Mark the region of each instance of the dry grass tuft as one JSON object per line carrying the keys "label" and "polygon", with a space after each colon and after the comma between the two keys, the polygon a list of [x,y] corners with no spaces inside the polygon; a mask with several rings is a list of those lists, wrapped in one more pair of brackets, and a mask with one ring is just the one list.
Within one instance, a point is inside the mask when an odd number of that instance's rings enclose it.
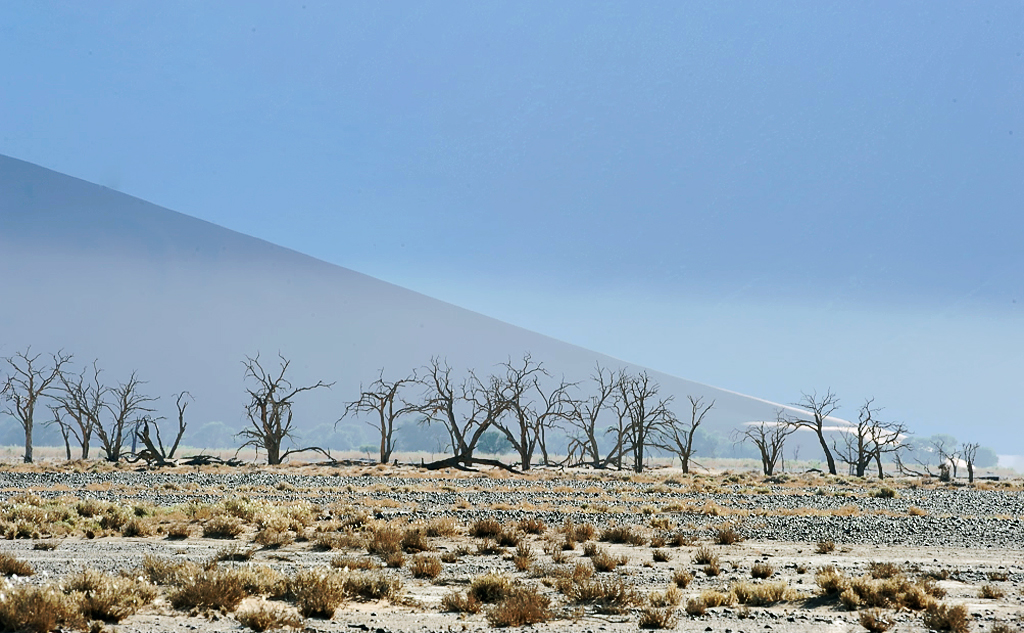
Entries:
{"label": "dry grass tuft", "polygon": [[245,529],[245,525],[243,521],[237,517],[230,515],[218,514],[208,520],[203,524],[202,533],[205,538],[226,539],[233,539],[240,535]]}
{"label": "dry grass tuft", "polygon": [[466,595],[456,592],[451,592],[442,597],[441,606],[444,611],[451,612],[476,614],[482,610],[482,602],[471,595]]}
{"label": "dry grass tuft", "polygon": [[255,605],[239,610],[234,617],[244,626],[258,632],[288,628],[301,629],[304,624],[303,620],[293,608],[277,603],[262,601]]}
{"label": "dry grass tuft", "polygon": [[675,585],[671,585],[665,592],[652,592],[649,597],[649,602],[652,607],[660,608],[669,607],[674,607],[679,605],[682,599],[682,593]]}
{"label": "dry grass tuft", "polygon": [[678,624],[678,620],[675,615],[675,610],[670,607],[664,608],[650,607],[646,607],[640,610],[638,625],[640,629],[669,629],[674,628]]}
{"label": "dry grass tuft", "polygon": [[696,617],[705,615],[707,611],[707,606],[700,597],[689,600],[685,608],[686,613],[691,616]]}
{"label": "dry grass tuft", "polygon": [[910,516],[927,516],[928,512],[921,508],[913,505],[908,507],[907,511]]}
{"label": "dry grass tuft", "polygon": [[362,570],[375,570],[380,569],[381,565],[376,559],[367,557],[339,556],[334,557],[331,561],[332,566],[339,569]]}
{"label": "dry grass tuft", "polygon": [[1002,599],[1005,595],[1004,591],[998,587],[990,584],[985,584],[979,591],[979,597],[983,599],[991,599],[995,600]]}
{"label": "dry grass tuft", "polygon": [[530,546],[525,543],[521,543],[517,548],[512,558],[512,561],[518,571],[525,571],[530,568],[534,560],[533,552]]}
{"label": "dry grass tuft", "polygon": [[865,610],[860,613],[859,622],[863,627],[872,633],[883,633],[892,627],[896,621],[879,609],[875,609]]}
{"label": "dry grass tuft", "polygon": [[734,606],[737,602],[736,595],[732,592],[723,592],[715,590],[705,590],[699,596],[700,600],[709,608],[713,608],[723,606]]}
{"label": "dry grass tuft", "polygon": [[766,563],[755,563],[751,569],[751,577],[757,579],[766,579],[771,577],[775,572],[774,567]]}
{"label": "dry grass tuft", "polygon": [[693,575],[687,571],[683,570],[676,570],[672,576],[672,580],[678,588],[686,589],[693,579]]}
{"label": "dry grass tuft", "polygon": [[[295,534],[288,530],[282,530],[269,527],[265,527],[257,532],[253,541],[264,548],[273,549],[292,544],[295,540]],[[331,546],[324,547],[325,543],[321,539],[327,534],[318,534],[314,541],[314,548],[333,549]],[[331,537],[336,536],[332,534]]]}
{"label": "dry grass tuft", "polygon": [[498,520],[491,518],[476,520],[469,528],[469,535],[473,537],[482,538],[495,538],[503,532],[503,526]]}
{"label": "dry grass tuft", "polygon": [[306,569],[296,573],[289,581],[289,589],[299,613],[304,617],[311,617],[325,619],[330,619],[345,597],[345,579],[343,575],[338,573],[314,569]]}
{"label": "dry grass tuft", "polygon": [[480,602],[489,604],[498,602],[502,600],[511,593],[513,586],[513,581],[507,576],[500,574],[490,573],[474,578],[466,595]]}
{"label": "dry grass tuft", "polygon": [[488,611],[487,620],[492,626],[501,627],[530,625],[545,622],[551,619],[550,598],[539,593],[535,587],[516,587],[493,608]]}
{"label": "dry grass tuft", "polygon": [[407,553],[417,553],[434,551],[434,546],[428,541],[425,528],[408,528],[404,533],[401,542],[402,550]]}
{"label": "dry grass tuft", "polygon": [[402,588],[402,581],[396,576],[390,575],[374,571],[376,572],[357,572],[344,575],[343,589],[347,596],[363,600],[376,600],[385,599],[394,600],[399,594]]}
{"label": "dry grass tuft", "polygon": [[671,560],[671,553],[665,550],[659,549],[653,549],[652,552],[652,557],[655,562],[667,562]]}
{"label": "dry grass tuft", "polygon": [[848,588],[850,580],[833,566],[829,565],[821,568],[816,572],[815,579],[816,583],[825,595],[836,595],[840,594]]}
{"label": "dry grass tuft", "polygon": [[599,540],[616,544],[628,544],[636,546],[644,545],[647,541],[643,534],[629,526],[613,526],[602,531]]}
{"label": "dry grass tuft", "polygon": [[705,546],[701,546],[694,554],[693,559],[694,564],[701,565],[709,565],[713,564],[718,565],[720,561],[717,555],[709,548]]}
{"label": "dry grass tuft", "polygon": [[428,578],[432,579],[436,578],[441,574],[443,567],[439,557],[431,555],[421,554],[414,557],[410,568],[410,572],[414,578]]}
{"label": "dry grass tuft", "polygon": [[543,520],[541,520],[535,517],[530,517],[520,520],[517,527],[526,534],[541,535],[546,531],[547,527]]}
{"label": "dry grass tuft", "polygon": [[830,539],[818,542],[816,546],[816,552],[819,554],[828,554],[834,552],[836,548],[836,545],[834,541]]}
{"label": "dry grass tuft", "polygon": [[739,603],[751,606],[770,606],[778,603],[797,600],[802,597],[799,593],[789,587],[785,582],[757,583],[744,581],[735,584],[731,587],[731,592]]}
{"label": "dry grass tuft", "polygon": [[591,561],[595,570],[599,572],[609,572],[614,571],[617,567],[628,564],[628,560],[626,556],[612,556],[603,550],[599,550],[596,554],[591,557]]}
{"label": "dry grass tuft", "polygon": [[185,581],[189,576],[193,576],[200,571],[200,567],[195,563],[186,560],[177,561],[167,558],[162,558],[151,555],[145,555],[141,568],[143,576],[153,583],[159,585],[178,585]]}
{"label": "dry grass tuft", "polygon": [[400,529],[394,526],[385,524],[377,526],[371,530],[371,536],[365,546],[368,553],[384,557],[401,551],[404,532]]}
{"label": "dry grass tuft", "polygon": [[169,594],[168,598],[173,607],[180,609],[200,609],[217,610],[225,612],[234,610],[246,595],[243,577],[236,571],[210,567],[180,580]]}
{"label": "dry grass tuft", "polygon": [[967,608],[963,604],[950,606],[942,603],[932,602],[924,613],[923,622],[926,627],[936,630],[947,630],[956,633],[966,633],[970,627]]}
{"label": "dry grass tuft", "polygon": [[731,545],[737,543],[742,542],[745,538],[731,525],[726,525],[717,529],[715,540],[718,545]]}
{"label": "dry grass tuft", "polygon": [[9,554],[4,553],[0,555],[0,574],[7,576],[17,576],[22,577],[34,575],[35,571],[33,567],[27,562],[19,559]]}
{"label": "dry grass tuft", "polygon": [[87,618],[109,622],[118,622],[134,613],[140,608],[152,602],[156,595],[155,587],[146,582],[141,582],[131,578],[110,575],[91,569],[84,569],[64,581],[63,588],[66,593],[76,592],[82,594],[80,600],[80,609],[83,616]]}
{"label": "dry grass tuft", "polygon": [[42,587],[20,584],[4,590],[4,599],[0,601],[0,631],[29,631],[33,633],[48,633],[61,627],[82,629],[85,623],[79,608],[78,597],[66,595],[52,586]]}
{"label": "dry grass tuft", "polygon": [[452,537],[458,535],[459,531],[459,525],[457,521],[454,517],[435,517],[426,522],[423,526],[427,536],[432,538],[441,537]]}
{"label": "dry grass tuft", "polygon": [[620,578],[609,580],[596,580],[584,581],[567,585],[563,593],[577,604],[593,604],[599,613],[606,614],[619,614],[624,613],[630,609],[643,603],[644,599],[633,587],[627,584]]}

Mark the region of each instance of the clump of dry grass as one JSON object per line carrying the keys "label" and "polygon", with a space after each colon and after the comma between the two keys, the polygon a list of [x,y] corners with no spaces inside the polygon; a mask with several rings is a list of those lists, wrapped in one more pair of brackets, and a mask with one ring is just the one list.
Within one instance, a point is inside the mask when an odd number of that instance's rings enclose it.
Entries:
{"label": "clump of dry grass", "polygon": [[751,577],[757,579],[766,579],[771,577],[775,572],[774,567],[766,563],[755,563],[751,569]]}
{"label": "clump of dry grass", "polygon": [[178,521],[168,525],[166,533],[166,538],[170,540],[181,540],[189,538],[191,534],[191,527],[189,523],[185,521]]}
{"label": "clump of dry grass", "polygon": [[947,630],[956,633],[966,633],[969,629],[970,625],[968,617],[968,611],[965,605],[947,605],[943,603],[933,602],[927,608],[923,617],[923,622],[926,627],[936,630]]}
{"label": "clump of dry grass", "polygon": [[79,629],[84,628],[84,619],[81,614],[78,595],[66,595],[53,586],[38,586],[19,584],[4,590],[4,599],[0,601],[0,631],[30,631],[34,633],[48,633],[61,627]]}
{"label": "clump of dry grass", "polygon": [[[596,529],[591,523],[575,524],[572,519],[567,517],[564,521],[560,530],[564,535],[567,542],[585,542],[594,539],[597,533]],[[573,549],[572,547],[567,549]]]}
{"label": "clump of dry grass", "polygon": [[331,561],[332,566],[339,569],[362,570],[375,570],[380,568],[381,564],[375,559],[367,557],[339,556],[334,557]]}
{"label": "clump of dry grass", "polygon": [[534,517],[530,517],[520,520],[517,527],[526,534],[541,535],[546,531],[547,527],[544,521]]}
{"label": "clump of dry grass", "polygon": [[567,585],[563,593],[576,604],[593,604],[599,613],[606,614],[620,614],[644,602],[644,598],[631,586],[627,584],[620,578],[606,580],[589,580]]}
{"label": "clump of dry grass", "polygon": [[871,577],[875,579],[879,579],[894,578],[903,575],[903,570],[901,566],[897,564],[889,562],[870,562],[868,568],[868,572]]}
{"label": "clump of dry grass", "polygon": [[193,575],[180,579],[173,590],[168,595],[168,599],[174,608],[187,609],[219,610],[225,612],[234,610],[246,596],[243,579],[237,571],[210,567],[198,571]]}
{"label": "clump of dry grass", "polygon": [[47,539],[34,542],[32,549],[38,551],[51,551],[57,549],[60,543],[57,539]]}
{"label": "clump of dry grass", "polygon": [[431,555],[421,554],[414,557],[410,568],[410,572],[414,578],[428,578],[432,579],[436,578],[441,574],[443,567],[439,557]]}
{"label": "clump of dry grass", "polygon": [[669,629],[674,628],[678,624],[678,620],[675,615],[675,610],[670,607],[663,608],[653,607],[644,607],[640,612],[638,623],[639,628],[644,629]]}
{"label": "clump of dry grass", "polygon": [[825,595],[839,595],[849,587],[849,579],[832,565],[821,567],[816,573],[815,578],[816,583]]}
{"label": "clump of dry grass", "polygon": [[674,607],[679,605],[682,599],[682,593],[676,585],[671,585],[663,592],[652,592],[649,597],[649,602],[652,607],[662,608],[667,607]]}
{"label": "clump of dry grass", "polygon": [[503,549],[498,544],[491,540],[485,538],[477,544],[476,550],[477,554],[482,556],[495,555],[502,553]]}
{"label": "clump of dry grass", "polygon": [[595,570],[599,572],[609,572],[614,571],[617,567],[628,564],[628,558],[623,555],[615,557],[602,550],[600,550],[590,558]]}
{"label": "clump of dry grass", "polygon": [[378,571],[372,572],[358,572],[345,574],[343,584],[344,591],[347,596],[363,600],[377,600],[386,598],[390,600],[398,596],[402,588],[402,581],[396,576],[382,573]]}
{"label": "clump of dry grass", "polygon": [[659,549],[653,549],[652,552],[652,557],[655,562],[667,562],[671,560],[671,553],[665,550]]}
{"label": "clump of dry grass", "polygon": [[424,524],[424,530],[429,537],[449,537],[456,536],[459,532],[459,526],[457,520],[453,517],[436,517],[431,519]]}
{"label": "clump of dry grass", "polygon": [[476,614],[482,610],[482,602],[470,594],[462,594],[458,592],[451,592],[442,597],[441,606],[444,611],[451,612]]}
{"label": "clump of dry grass", "polygon": [[796,600],[802,598],[800,594],[789,587],[785,582],[755,583],[747,581],[743,581],[735,584],[730,588],[738,603],[753,606],[768,606],[783,602]]}
{"label": "clump of dry grass", "polygon": [[156,589],[147,582],[141,582],[131,578],[114,576],[90,569],[84,569],[64,580],[63,588],[66,593],[76,592],[81,594],[79,607],[82,614],[86,618],[111,622],[118,622],[134,613],[140,608],[153,601],[156,596]]}
{"label": "clump of dry grass", "polygon": [[242,625],[258,632],[287,628],[302,629],[304,621],[294,609],[282,604],[262,601],[254,605],[237,611],[235,617]]}
{"label": "clump of dry grass", "polygon": [[676,570],[672,576],[672,580],[677,587],[685,589],[693,581],[693,575],[687,571],[683,570]]}
{"label": "clump of dry grass", "polygon": [[551,601],[549,597],[542,594],[534,587],[516,587],[493,608],[487,611],[487,620],[492,626],[501,627],[532,625],[550,620],[552,616],[550,605]]}
{"label": "clump of dry grass", "polygon": [[715,539],[717,544],[722,545],[732,545],[743,541],[744,537],[730,524],[727,524],[717,529]]}
{"label": "clump of dry grass", "polygon": [[919,507],[913,505],[908,507],[907,511],[910,516],[925,516],[929,513],[927,511]]}
{"label": "clump of dry grass", "polygon": [[[277,529],[270,527],[266,527],[259,530],[254,537],[254,542],[263,547],[269,549],[273,549],[292,544],[295,540],[295,534],[288,530]],[[314,548],[322,548],[324,544],[321,538],[326,534],[318,534],[314,541]],[[324,549],[333,549],[333,547],[329,546]]]}
{"label": "clump of dry grass", "polygon": [[819,541],[816,545],[816,552],[819,554],[828,554],[834,552],[836,548],[836,545],[834,541],[830,539]]}
{"label": "clump of dry grass", "polygon": [[205,538],[226,539],[233,539],[240,535],[245,529],[245,523],[237,517],[232,515],[217,514],[205,522],[202,527],[202,533]]}
{"label": "clump of dry grass", "polygon": [[304,617],[311,617],[325,619],[330,619],[345,597],[345,580],[342,574],[316,569],[308,569],[297,572],[289,581],[289,589],[299,613]]}
{"label": "clump of dry grass", "polygon": [[628,544],[636,546],[642,545],[646,543],[646,539],[642,533],[635,529],[629,526],[613,526],[602,531],[599,540],[616,544]]}
{"label": "clump of dry grass", "polygon": [[691,546],[696,543],[696,536],[682,532],[676,532],[671,535],[668,540],[668,545],[672,547],[676,547]]}
{"label": "clump of dry grass", "polygon": [[710,589],[702,592],[699,597],[702,602],[709,608],[713,608],[723,606],[734,606],[737,602],[736,595],[732,592],[724,592]]}
{"label": "clump of dry grass", "polygon": [[419,553],[423,552],[434,551],[434,546],[428,541],[426,531],[424,528],[415,527],[406,530],[402,536],[401,545],[403,551],[407,553]]}
{"label": "clump of dry grass", "polygon": [[523,571],[529,569],[534,560],[532,548],[527,543],[521,543],[517,548],[512,558],[512,561],[518,571]]}
{"label": "clump of dry grass", "polygon": [[717,555],[709,548],[705,546],[701,546],[694,554],[693,559],[694,564],[701,565],[718,565],[720,561]]}
{"label": "clump of dry grass", "polygon": [[153,583],[159,585],[178,585],[184,582],[188,577],[193,576],[200,571],[200,566],[187,560],[177,561],[167,558],[163,558],[150,555],[145,555],[141,568],[143,576]]}
{"label": "clump of dry grass", "polygon": [[512,580],[503,574],[489,573],[488,574],[474,578],[471,583],[466,595],[482,603],[496,603],[502,600],[509,595],[514,585]]}
{"label": "clump of dry grass", "polygon": [[401,551],[404,532],[398,527],[387,524],[374,526],[370,531],[370,537],[365,546],[368,553],[383,557]]}
{"label": "clump of dry grass", "polygon": [[7,576],[17,576],[22,577],[34,575],[35,571],[33,567],[27,562],[5,553],[0,553],[0,574]]}
{"label": "clump of dry grass", "polygon": [[469,528],[469,535],[473,537],[482,538],[495,538],[504,531],[503,526],[498,520],[491,518],[476,520]]}
{"label": "clump of dry grass", "polygon": [[1002,599],[1005,595],[1004,591],[998,587],[990,584],[987,584],[982,586],[979,592],[979,598],[986,599],[993,599],[995,600]]}
{"label": "clump of dry grass", "polygon": [[686,613],[691,616],[696,617],[705,615],[707,611],[707,606],[702,599],[698,597],[699,598],[690,599],[687,603],[685,609]]}
{"label": "clump of dry grass", "polygon": [[859,624],[872,633],[883,633],[892,627],[895,622],[892,618],[879,609],[876,608],[862,611],[859,616]]}
{"label": "clump of dry grass", "polygon": [[218,561],[243,562],[250,561],[256,552],[256,548],[246,547],[236,543],[219,549],[214,555],[213,560]]}

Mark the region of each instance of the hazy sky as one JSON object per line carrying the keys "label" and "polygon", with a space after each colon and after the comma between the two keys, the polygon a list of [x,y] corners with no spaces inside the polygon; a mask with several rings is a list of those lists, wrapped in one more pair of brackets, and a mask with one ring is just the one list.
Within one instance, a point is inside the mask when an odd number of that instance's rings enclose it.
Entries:
{"label": "hazy sky", "polygon": [[988,444],[1024,423],[1024,4],[928,2],[322,3],[185,2],[7,3],[0,21],[0,152],[70,174],[587,347],[674,374],[781,402],[798,400],[801,390],[833,388],[842,396],[847,417],[866,395],[915,429],[951,432],[966,440],[974,428]]}

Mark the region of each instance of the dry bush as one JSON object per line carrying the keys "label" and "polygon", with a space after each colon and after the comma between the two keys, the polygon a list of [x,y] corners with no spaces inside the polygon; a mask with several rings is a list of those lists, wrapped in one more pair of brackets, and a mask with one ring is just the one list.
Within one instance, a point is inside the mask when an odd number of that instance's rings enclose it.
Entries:
{"label": "dry bush", "polygon": [[483,556],[496,555],[502,553],[503,549],[490,539],[485,538],[476,545],[476,553]]}
{"label": "dry bush", "polygon": [[544,521],[534,517],[529,517],[519,521],[518,528],[526,534],[541,535],[546,531],[547,527]]}
{"label": "dry bush", "polygon": [[836,548],[836,545],[834,541],[830,539],[826,539],[828,540],[819,541],[816,546],[816,552],[819,554],[828,554],[834,552]]}
{"label": "dry bush", "polygon": [[858,609],[861,603],[859,595],[851,587],[843,591],[839,596],[840,603],[849,611],[854,611]]}
{"label": "dry bush", "polygon": [[662,608],[667,607],[674,607],[679,605],[682,599],[682,594],[676,586],[672,585],[664,592],[652,592],[649,597],[649,602],[652,607]]}
{"label": "dry bush", "polygon": [[38,551],[52,551],[56,549],[60,545],[60,541],[53,539],[47,539],[34,542],[32,549]]}
{"label": "dry bush", "polygon": [[34,633],[48,633],[62,627],[84,629],[84,620],[79,609],[78,596],[74,595],[70,596],[66,595],[52,586],[42,587],[22,584],[4,589],[4,598],[0,602],[0,630],[7,632],[22,631],[30,631]]}
{"label": "dry bush", "polygon": [[594,539],[597,533],[596,529],[591,523],[586,523],[578,525],[573,522],[571,518],[567,517],[564,521],[560,530],[565,536],[567,542],[585,542]]}
{"label": "dry bush", "polygon": [[649,523],[649,526],[654,529],[668,530],[672,530],[675,526],[672,520],[667,517],[652,517]]}
{"label": "dry bush", "polygon": [[705,615],[707,611],[707,606],[700,597],[689,600],[685,608],[686,613],[691,616],[696,617]]}
{"label": "dry bush", "polygon": [[868,572],[871,577],[875,579],[879,579],[894,578],[903,575],[904,571],[900,565],[889,562],[869,562]]}
{"label": "dry bush", "polygon": [[780,602],[793,601],[801,598],[800,594],[789,587],[785,582],[757,583],[743,581],[735,584],[731,588],[731,592],[739,603],[751,606],[770,606]]}
{"label": "dry bush", "polygon": [[967,608],[963,604],[950,606],[943,603],[934,602],[928,606],[923,617],[923,622],[926,627],[936,630],[948,630],[954,633],[966,633],[970,627]]}
{"label": "dry bush", "polygon": [[19,559],[9,554],[4,553],[0,553],[0,574],[7,576],[17,576],[22,577],[34,575],[35,571],[33,567],[27,562]]}
{"label": "dry bush", "polygon": [[1022,629],[1016,628],[1012,628],[1007,624],[1002,622],[998,622],[993,624],[990,630],[990,633],[1020,633]]}
{"label": "dry bush", "polygon": [[436,556],[421,554],[414,557],[409,570],[414,578],[428,578],[433,579],[437,577],[441,574],[443,567],[440,559]]}
{"label": "dry bush", "polygon": [[168,595],[168,600],[177,609],[202,609],[217,610],[225,612],[234,610],[246,595],[242,576],[237,571],[210,567],[180,580]]}
{"label": "dry bush", "polygon": [[177,561],[167,558],[163,558],[150,555],[145,555],[141,568],[143,576],[153,583],[159,585],[178,585],[184,582],[188,577],[193,576],[201,570],[198,564],[185,560]]}
{"label": "dry bush", "polygon": [[252,565],[237,568],[232,570],[247,595],[267,597],[277,599],[285,598],[289,593],[289,585],[287,577],[282,573],[266,565]]}
{"label": "dry bush", "polygon": [[775,572],[774,567],[766,563],[755,563],[751,569],[751,577],[757,579],[766,579],[771,577]]}
{"label": "dry bush", "polygon": [[741,542],[745,539],[732,525],[727,524],[727,525],[720,527],[716,532],[715,540],[718,545],[730,545]]}
{"label": "dry bush", "polygon": [[498,545],[505,547],[515,547],[519,545],[521,540],[520,534],[513,530],[507,530],[498,534],[496,538]]}
{"label": "dry bush", "polygon": [[1007,581],[1009,578],[1009,574],[1004,571],[992,571],[987,573],[987,578],[991,581]]}
{"label": "dry bush", "polygon": [[343,584],[345,595],[362,600],[377,600],[385,598],[393,600],[398,596],[402,588],[402,581],[396,576],[382,573],[378,571],[371,572],[357,572],[344,575]]}
{"label": "dry bush", "polygon": [[256,551],[256,548],[248,547],[236,543],[219,549],[213,556],[213,560],[219,562],[223,561],[238,562],[246,562],[252,559]]}
{"label": "dry bush", "polygon": [[235,615],[235,619],[244,626],[258,632],[288,628],[302,629],[304,621],[294,609],[282,604],[262,601],[254,605],[238,611]]}
{"label": "dry bush", "polygon": [[121,576],[114,576],[90,569],[84,569],[64,580],[63,589],[66,593],[81,593],[80,602],[81,613],[86,618],[111,622],[118,622],[134,613],[140,608],[152,602],[156,595],[156,589],[148,583]]}
{"label": "dry bush", "polygon": [[339,569],[362,570],[375,570],[380,569],[381,565],[375,558],[363,557],[343,556],[339,555],[334,557],[331,561],[332,566]]}
{"label": "dry bush", "polygon": [[671,560],[671,553],[667,551],[660,549],[654,549],[652,552],[652,557],[655,562],[667,562]]}
{"label": "dry bush", "polygon": [[640,532],[629,526],[613,526],[602,531],[599,540],[616,544],[628,544],[636,546],[642,545],[646,543],[646,539]]}
{"label": "dry bush", "polygon": [[154,532],[152,524],[148,520],[136,516],[129,519],[124,525],[121,530],[122,536],[127,537],[146,537],[151,536]]}
{"label": "dry bush", "polygon": [[593,604],[599,613],[606,614],[619,614],[624,613],[633,607],[643,603],[644,599],[633,587],[627,584],[620,578],[608,580],[591,580],[570,584],[563,593],[576,604]]}
{"label": "dry bush", "polygon": [[289,581],[289,589],[299,613],[304,617],[312,617],[324,619],[330,619],[336,610],[343,602],[345,595],[345,579],[343,575],[338,573],[315,569],[305,569],[297,572]]}
{"label": "dry bush", "polygon": [[[254,542],[265,548],[272,549],[292,544],[295,540],[295,535],[290,531],[266,527],[259,530],[254,537]],[[318,538],[325,535],[319,535],[313,547],[321,547],[322,543]],[[325,549],[332,549],[330,546]]]}
{"label": "dry bush", "polygon": [[860,613],[859,622],[863,627],[872,633],[883,633],[892,627],[895,622],[892,618],[879,609],[875,609],[865,610]]}
{"label": "dry bush", "polygon": [[517,570],[522,571],[529,569],[534,559],[533,551],[529,545],[525,543],[521,543],[517,548],[512,558],[512,560]]}
{"label": "dry bush", "polygon": [[514,585],[512,580],[508,577],[501,574],[490,573],[474,578],[466,595],[482,603],[496,603],[504,599],[511,591]]}
{"label": "dry bush", "polygon": [[998,587],[987,583],[986,585],[982,586],[979,592],[979,598],[986,599],[993,599],[995,600],[1002,599],[1005,595],[1004,591]]}
{"label": "dry bush", "polygon": [[399,550],[385,555],[383,559],[386,567],[396,569],[403,567],[405,563],[405,554]]}
{"label": "dry bush", "polygon": [[883,487],[878,489],[871,492],[870,496],[874,498],[891,499],[899,497],[897,491],[891,488],[887,487]]}
{"label": "dry bush", "polygon": [[640,629],[669,629],[674,628],[678,624],[678,620],[675,615],[675,610],[670,607],[664,608],[650,607],[646,607],[640,610],[638,625]]}
{"label": "dry bush", "polygon": [[929,513],[927,511],[919,507],[913,505],[908,507],[907,511],[910,516],[925,516]]}
{"label": "dry bush", "polygon": [[668,541],[669,546],[676,547],[691,546],[696,543],[696,537],[692,535],[681,532],[677,532],[672,534]]}
{"label": "dry bush", "polygon": [[701,565],[719,564],[719,557],[711,549],[705,546],[701,546],[694,554],[693,559],[694,564]]}
{"label": "dry bush", "polygon": [[685,570],[676,570],[672,576],[672,580],[678,588],[686,589],[693,579],[693,575]]}
{"label": "dry bush", "polygon": [[668,541],[667,536],[660,534],[656,534],[651,537],[649,544],[651,548],[658,549],[664,548],[668,546]]}
{"label": "dry bush", "polygon": [[564,550],[558,549],[551,552],[550,555],[552,562],[559,564],[563,564],[569,562],[569,556]]}
{"label": "dry bush", "polygon": [[383,557],[401,551],[404,532],[397,527],[387,524],[382,524],[374,527],[371,531],[371,535],[365,546],[368,553],[378,555]]}
{"label": "dry bush", "polygon": [[167,528],[166,538],[170,540],[181,540],[189,538],[191,535],[191,527],[189,523],[184,521],[179,521],[170,524]]}
{"label": "dry bush", "polygon": [[425,529],[417,527],[408,529],[404,533],[401,542],[402,549],[407,553],[419,553],[423,552],[434,551],[434,546],[428,541]]}
{"label": "dry bush", "polygon": [[503,532],[503,526],[498,520],[491,518],[476,520],[469,528],[469,535],[473,537],[484,538],[495,538]]}
{"label": "dry bush", "polygon": [[426,522],[423,527],[428,537],[452,537],[459,534],[459,525],[457,521],[454,517],[435,517]]}
{"label": "dry bush", "polygon": [[549,597],[539,593],[536,587],[516,587],[495,606],[487,612],[487,620],[492,626],[501,627],[531,625],[548,621],[552,616],[550,605],[551,601]]}
{"label": "dry bush", "polygon": [[824,595],[835,595],[840,594],[849,587],[849,579],[832,565],[821,567],[816,573],[815,580]]}
{"label": "dry bush", "polygon": [[628,560],[626,556],[612,556],[603,550],[599,550],[595,555],[591,557],[591,561],[595,570],[599,572],[609,572],[614,571],[617,567],[628,564]]}
{"label": "dry bush", "polygon": [[600,553],[605,551],[596,544],[597,543],[589,542],[584,544],[582,551],[582,555],[589,558],[593,557]]}
{"label": "dry bush", "polygon": [[703,571],[708,577],[716,577],[721,574],[721,569],[717,560],[704,566]]}
{"label": "dry bush", "polygon": [[224,539],[231,539],[235,538],[243,532],[245,528],[244,522],[237,517],[231,515],[219,514],[207,520],[203,525],[202,530],[203,537],[207,538]]}
{"label": "dry bush", "polygon": [[709,608],[713,608],[721,606],[734,606],[737,602],[735,594],[731,592],[727,593],[710,589],[701,592],[699,599]]}
{"label": "dry bush", "polygon": [[468,594],[466,595],[456,592],[451,592],[442,597],[441,606],[444,611],[449,612],[466,613],[475,614],[480,612],[482,608],[482,602],[477,599],[473,596]]}

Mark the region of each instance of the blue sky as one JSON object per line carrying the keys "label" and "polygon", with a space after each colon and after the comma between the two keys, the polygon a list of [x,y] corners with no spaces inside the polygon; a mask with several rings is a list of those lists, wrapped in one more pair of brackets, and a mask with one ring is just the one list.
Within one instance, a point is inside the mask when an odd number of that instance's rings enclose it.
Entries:
{"label": "blue sky", "polygon": [[796,401],[802,390],[834,388],[851,414],[868,395],[913,428],[996,442],[1024,422],[1024,213],[1024,6],[1018,2],[956,3],[932,2],[632,3],[260,3],[144,2],[8,4],[0,27],[0,152],[49,167],[590,348],[684,377],[782,402]]}

